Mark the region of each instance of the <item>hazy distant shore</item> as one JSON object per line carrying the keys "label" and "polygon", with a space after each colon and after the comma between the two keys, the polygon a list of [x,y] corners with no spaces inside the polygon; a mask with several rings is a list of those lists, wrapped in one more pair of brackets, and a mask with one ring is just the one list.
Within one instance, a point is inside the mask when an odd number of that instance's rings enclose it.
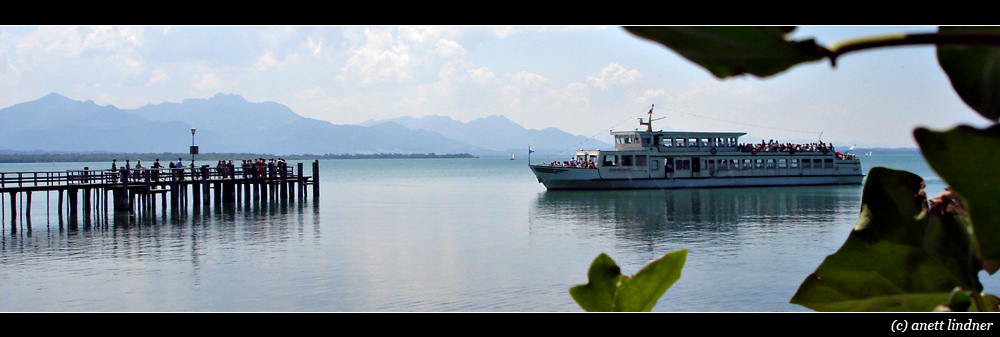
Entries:
{"label": "hazy distant shore", "polygon": [[[159,158],[162,162],[167,162],[181,158],[186,162],[190,161],[192,155],[185,153],[0,153],[0,163],[35,163],[58,162],[110,162],[113,158],[123,163],[125,159],[134,160],[138,159],[150,163]],[[288,160],[337,159],[408,159],[427,158],[431,159],[450,158],[478,158],[467,153],[455,154],[416,153],[412,154],[383,153],[373,154],[336,154],[314,155],[282,155],[243,153],[203,153],[195,156],[196,164],[210,165],[221,160],[229,160],[238,161],[243,159],[270,158],[280,158]]]}

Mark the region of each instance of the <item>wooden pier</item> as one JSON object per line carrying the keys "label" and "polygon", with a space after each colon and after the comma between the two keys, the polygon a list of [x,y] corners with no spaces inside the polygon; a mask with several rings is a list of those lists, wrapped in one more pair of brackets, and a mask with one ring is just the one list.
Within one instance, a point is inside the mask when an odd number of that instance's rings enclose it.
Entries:
{"label": "wooden pier", "polygon": [[116,214],[132,214],[145,211],[156,211],[158,195],[161,208],[172,207],[186,207],[189,200],[194,204],[233,204],[239,200],[254,201],[288,200],[297,197],[301,199],[307,196],[307,189],[311,189],[314,199],[319,197],[319,163],[317,159],[311,163],[312,175],[305,175],[303,162],[293,166],[255,165],[244,167],[199,167],[144,169],[39,171],[31,172],[0,172],[0,201],[6,199],[9,205],[0,209],[7,208],[11,224],[16,224],[18,213],[30,219],[32,192],[57,192],[60,215],[65,207],[73,220],[81,209],[86,214],[93,211],[112,210]]}

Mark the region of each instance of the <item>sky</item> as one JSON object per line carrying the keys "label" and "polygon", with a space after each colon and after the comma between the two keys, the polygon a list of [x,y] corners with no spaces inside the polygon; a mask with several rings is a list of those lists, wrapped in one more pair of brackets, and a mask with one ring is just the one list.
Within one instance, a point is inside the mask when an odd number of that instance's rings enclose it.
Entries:
{"label": "sky", "polygon": [[[443,115],[463,122],[498,114],[530,129],[558,128],[567,132],[608,141],[609,130],[631,130],[639,127],[637,119],[654,106],[654,129],[696,131],[739,131],[758,138],[782,140],[814,140],[867,147],[916,147],[911,134],[916,126],[942,130],[961,124],[984,126],[988,122],[969,108],[955,94],[929,46],[884,48],[841,56],[835,68],[827,60],[798,65],[778,76],[719,79],[659,44],[636,37],[614,26],[0,26],[0,108],[41,98],[52,92],[77,100],[129,109],[192,98],[209,98],[219,93],[240,95],[252,103],[269,101],[284,104],[300,115],[339,124],[358,124],[368,120]],[[825,46],[851,39],[887,34],[933,32],[936,27],[840,26],[804,26],[793,32],[791,39],[813,39]]]}

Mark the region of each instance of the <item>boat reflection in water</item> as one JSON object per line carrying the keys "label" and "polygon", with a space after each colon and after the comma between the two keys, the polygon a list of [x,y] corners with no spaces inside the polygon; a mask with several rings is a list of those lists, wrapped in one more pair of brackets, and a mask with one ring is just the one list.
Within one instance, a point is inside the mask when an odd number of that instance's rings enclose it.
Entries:
{"label": "boat reflection in water", "polygon": [[[531,211],[530,221],[533,240],[542,241],[554,235],[574,238],[579,244],[575,253],[588,262],[601,253],[607,253],[621,266],[623,274],[632,275],[651,260],[678,249],[690,250],[681,279],[668,293],[670,298],[657,305],[656,311],[799,311],[804,309],[787,303],[801,281],[821,263],[823,258],[839,249],[856,222],[859,211],[861,188],[857,186],[804,186],[800,187],[739,188],[663,190],[566,191],[547,191],[540,194]],[[720,299],[720,291],[727,295]]]}

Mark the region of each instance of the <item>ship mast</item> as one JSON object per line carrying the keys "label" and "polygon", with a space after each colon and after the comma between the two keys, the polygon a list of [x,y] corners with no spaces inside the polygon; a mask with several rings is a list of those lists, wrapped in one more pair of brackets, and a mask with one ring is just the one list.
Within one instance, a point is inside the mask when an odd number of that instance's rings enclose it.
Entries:
{"label": "ship mast", "polygon": [[643,125],[647,126],[647,132],[652,132],[652,128],[651,125],[652,121],[660,120],[666,118],[664,117],[653,119],[652,116],[653,110],[653,106],[650,107],[652,108],[648,111],[649,117],[648,122],[643,122],[643,118],[639,118],[638,117],[640,126]]}

